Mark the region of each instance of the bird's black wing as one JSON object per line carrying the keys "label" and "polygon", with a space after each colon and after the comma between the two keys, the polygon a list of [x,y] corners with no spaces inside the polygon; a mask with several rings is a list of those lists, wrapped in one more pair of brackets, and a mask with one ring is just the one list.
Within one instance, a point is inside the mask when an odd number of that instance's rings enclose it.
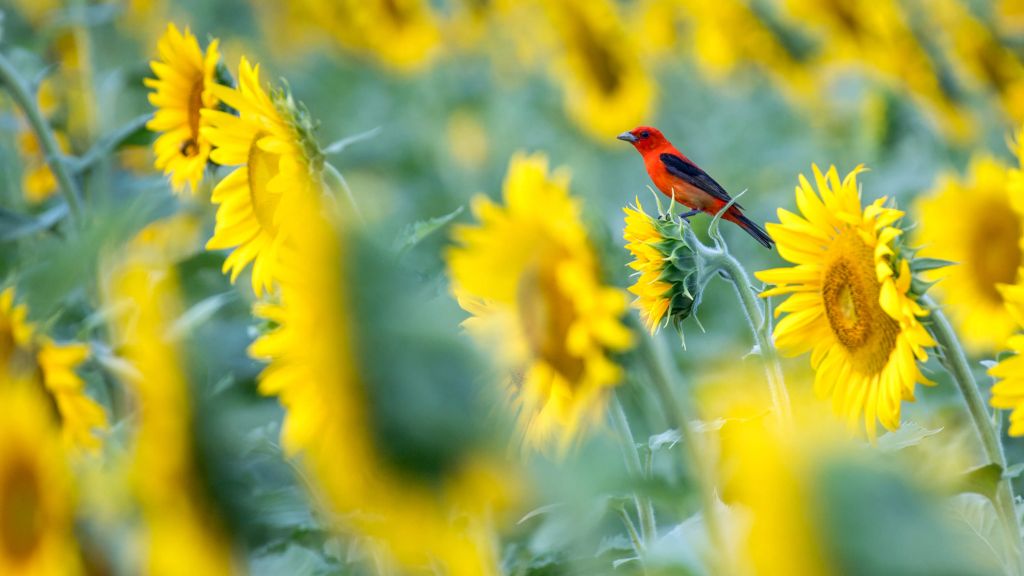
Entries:
{"label": "bird's black wing", "polygon": [[[709,175],[697,166],[687,162],[677,155],[669,153],[663,153],[659,157],[669,173],[683,180],[693,186],[726,203],[730,202],[732,198],[726,190]],[[742,209],[741,205],[734,203],[736,207]]]}

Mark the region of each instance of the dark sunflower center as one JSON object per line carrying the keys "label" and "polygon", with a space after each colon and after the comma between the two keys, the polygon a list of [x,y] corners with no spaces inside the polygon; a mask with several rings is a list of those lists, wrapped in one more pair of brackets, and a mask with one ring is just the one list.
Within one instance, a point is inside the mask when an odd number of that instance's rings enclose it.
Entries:
{"label": "dark sunflower center", "polygon": [[997,284],[1011,284],[1015,282],[1022,259],[1020,243],[1022,232],[1020,219],[1010,206],[1003,204],[996,204],[983,211],[987,216],[978,223],[969,240],[969,261],[971,265],[970,273],[978,290],[994,303],[1001,304],[1003,299],[997,288]]}
{"label": "dark sunflower center", "polygon": [[556,267],[552,264],[541,263],[527,271],[520,280],[517,294],[519,318],[532,355],[548,364],[570,383],[576,381],[583,373],[584,365],[581,359],[570,354],[567,348],[568,335],[574,319],[574,306],[558,285]]}
{"label": "dark sunflower center", "polygon": [[258,143],[263,134],[256,136],[250,146],[247,164],[250,194],[254,212],[262,228],[272,234],[276,233],[275,214],[281,198],[280,191],[272,191],[269,186],[270,181],[279,173],[280,156],[267,152],[259,148]]}
{"label": "dark sunflower center", "polygon": [[386,14],[391,20],[394,23],[399,26],[405,24],[408,19],[407,15],[405,11],[398,0],[383,0],[382,5]]}
{"label": "dark sunflower center", "polygon": [[188,118],[191,136],[188,140],[184,141],[181,146],[180,151],[184,156],[189,157],[196,155],[199,151],[198,143],[200,119],[203,106],[202,95],[204,87],[204,80],[201,78],[194,83],[189,95],[188,112]]}
{"label": "dark sunflower center", "polygon": [[623,67],[617,55],[610,50],[607,44],[598,37],[597,33],[583,17],[577,14],[570,14],[573,38],[589,73],[601,92],[606,95],[614,94],[619,88],[622,81]]}
{"label": "dark sunflower center", "polygon": [[24,457],[16,457],[8,466],[0,478],[0,544],[8,557],[20,562],[29,558],[40,543],[42,537],[44,516],[42,509],[42,495],[36,470]]}
{"label": "dark sunflower center", "polygon": [[853,232],[841,236],[836,241],[837,256],[825,270],[822,287],[822,297],[826,315],[833,333],[838,341],[850,354],[856,368],[863,374],[876,374],[884,368],[895,345],[899,330],[899,324],[883,310],[879,303],[880,285],[875,272],[873,251]]}

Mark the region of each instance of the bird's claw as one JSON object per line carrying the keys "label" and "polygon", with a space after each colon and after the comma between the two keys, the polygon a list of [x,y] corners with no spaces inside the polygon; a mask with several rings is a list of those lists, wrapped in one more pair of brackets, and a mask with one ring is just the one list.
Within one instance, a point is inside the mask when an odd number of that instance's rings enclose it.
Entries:
{"label": "bird's claw", "polygon": [[693,217],[702,211],[698,209],[694,209],[679,215],[680,220],[684,221],[689,222],[689,218]]}

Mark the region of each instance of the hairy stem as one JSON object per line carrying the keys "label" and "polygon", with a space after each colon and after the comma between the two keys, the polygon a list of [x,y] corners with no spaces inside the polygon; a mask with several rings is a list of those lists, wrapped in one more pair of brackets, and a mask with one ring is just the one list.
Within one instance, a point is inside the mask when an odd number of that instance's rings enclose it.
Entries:
{"label": "hairy stem", "polygon": [[662,343],[658,339],[651,337],[647,330],[637,330],[642,336],[638,349],[644,364],[648,367],[655,391],[658,396],[668,424],[679,431],[684,451],[672,450],[672,452],[679,455],[682,468],[694,470],[701,499],[704,520],[710,542],[718,561],[727,562],[725,542],[719,521],[713,469],[698,445],[698,434],[692,427],[696,417],[689,404],[677,401],[669,376],[667,353]]}
{"label": "hairy stem", "polygon": [[711,248],[698,241],[690,232],[690,247],[701,255],[708,268],[704,273],[707,278],[721,272],[733,287],[747,322],[758,348],[758,352],[763,361],[774,408],[780,423],[787,428],[791,425],[792,418],[790,401],[777,351],[770,335],[770,324],[763,306],[758,302],[748,275],[743,267],[729,252],[723,240],[718,240],[719,248]]}
{"label": "hairy stem", "polygon": [[82,210],[79,190],[62,160],[62,154],[52,130],[42,114],[34,97],[12,64],[4,55],[0,53],[0,85],[4,86],[14,101],[23,112],[29,123],[43,151],[46,160],[57,181],[61,192],[65,199],[73,223],[77,226],[82,222]]}
{"label": "hairy stem", "polygon": [[[950,324],[938,305],[929,296],[924,296],[921,301],[929,311],[932,322],[929,326],[930,331],[942,350],[941,361],[952,376],[958,387],[965,402],[970,418],[988,459],[999,466],[1002,471],[1006,469],[1006,458],[991,415],[988,410],[970,368],[964,352]],[[1011,551],[1018,574],[1024,574],[1024,559],[1022,533],[1015,511],[1015,499],[1010,478],[1004,476],[999,482],[993,504],[1012,543]]]}
{"label": "hairy stem", "polygon": [[[640,457],[626,414],[620,402],[616,396],[612,403],[612,417],[620,439],[628,471],[634,478],[643,478],[643,470]],[[653,505],[649,498],[634,494],[634,502],[637,510],[643,542],[648,543],[657,537],[657,531]],[[637,549],[638,554],[642,551]]]}

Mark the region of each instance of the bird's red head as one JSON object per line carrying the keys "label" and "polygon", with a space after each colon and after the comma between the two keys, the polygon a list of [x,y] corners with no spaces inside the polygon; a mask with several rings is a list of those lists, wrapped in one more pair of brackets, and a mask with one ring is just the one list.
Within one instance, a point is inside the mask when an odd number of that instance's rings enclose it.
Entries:
{"label": "bird's red head", "polygon": [[669,143],[658,129],[648,126],[640,126],[632,130],[622,133],[616,138],[630,143],[641,153],[659,148]]}

